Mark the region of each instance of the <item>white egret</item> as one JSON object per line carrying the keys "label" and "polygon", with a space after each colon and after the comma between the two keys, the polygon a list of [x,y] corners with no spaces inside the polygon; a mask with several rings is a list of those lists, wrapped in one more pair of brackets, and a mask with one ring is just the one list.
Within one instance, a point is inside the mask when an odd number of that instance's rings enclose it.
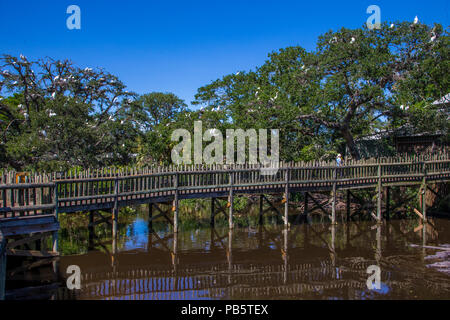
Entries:
{"label": "white egret", "polygon": [[416,24],[419,22],[418,16],[415,16],[413,23]]}
{"label": "white egret", "polygon": [[391,29],[394,28],[394,25],[393,22],[390,26]]}
{"label": "white egret", "polygon": [[353,44],[354,43],[356,39],[353,37],[352,36],[350,43]]}

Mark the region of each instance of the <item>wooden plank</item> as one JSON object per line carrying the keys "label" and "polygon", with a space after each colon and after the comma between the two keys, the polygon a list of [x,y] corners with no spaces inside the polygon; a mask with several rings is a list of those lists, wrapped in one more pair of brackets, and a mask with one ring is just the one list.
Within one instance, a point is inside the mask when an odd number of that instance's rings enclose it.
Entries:
{"label": "wooden plank", "polygon": [[423,221],[424,218],[421,212],[415,208],[413,209],[414,213],[416,213]]}
{"label": "wooden plank", "polygon": [[4,236],[21,235],[25,234],[38,233],[53,232],[59,230],[59,223],[55,222],[56,223],[46,224],[42,224],[26,226],[20,226],[4,228],[3,227],[2,231],[4,234]]}
{"label": "wooden plank", "polygon": [[48,224],[56,222],[55,216],[51,215],[41,215],[39,216],[32,216],[16,218],[12,218],[4,219],[0,220],[0,229],[5,228],[19,226],[24,226],[38,224]]}
{"label": "wooden plank", "polygon": [[18,240],[11,242],[10,241],[7,245],[8,250],[24,244],[39,240],[48,236],[47,234],[43,233],[38,233],[40,234],[33,235],[33,236]]}
{"label": "wooden plank", "polygon": [[6,251],[7,255],[12,256],[34,257],[38,258],[42,258],[55,257],[59,256],[59,254],[60,253],[51,251],[45,252],[33,250],[25,250],[11,249],[7,249]]}

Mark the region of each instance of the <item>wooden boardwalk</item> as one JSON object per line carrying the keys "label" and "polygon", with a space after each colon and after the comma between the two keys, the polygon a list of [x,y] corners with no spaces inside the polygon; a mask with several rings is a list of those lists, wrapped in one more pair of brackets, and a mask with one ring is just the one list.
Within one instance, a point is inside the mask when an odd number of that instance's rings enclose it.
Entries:
{"label": "wooden boardwalk", "polygon": [[[421,185],[423,190],[430,184],[450,181],[450,155],[441,155],[431,157],[395,158],[348,162],[340,166],[333,163],[316,162],[312,163],[281,163],[275,175],[263,175],[260,166],[241,165],[225,166],[190,166],[116,169],[110,168],[95,170],[78,171],[78,173],[24,174],[19,178],[17,173],[9,172],[3,174],[0,183],[0,219],[17,219],[35,215],[66,213],[83,211],[112,210],[114,219],[117,219],[118,209],[125,206],[149,203],[173,203],[174,221],[157,207],[161,215],[165,216],[177,227],[178,201],[182,199],[228,197],[229,222],[232,227],[233,196],[237,194],[264,194],[275,193],[282,194],[286,209],[284,218],[287,225],[287,209],[290,193],[301,192],[330,191],[333,202],[333,210],[330,217],[335,223],[335,206],[336,192],[343,190],[374,188],[378,191],[378,211],[375,219],[381,219],[381,195],[383,187]],[[426,208],[421,208],[424,219]]]}

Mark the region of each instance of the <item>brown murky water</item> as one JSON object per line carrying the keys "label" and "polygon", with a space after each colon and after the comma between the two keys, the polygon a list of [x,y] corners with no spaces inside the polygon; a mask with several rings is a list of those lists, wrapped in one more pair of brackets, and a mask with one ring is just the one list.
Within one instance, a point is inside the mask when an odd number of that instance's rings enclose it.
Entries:
{"label": "brown murky water", "polygon": [[[450,220],[434,219],[425,227],[417,220],[399,220],[385,221],[380,227],[369,221],[342,223],[332,227],[329,223],[312,222],[294,225],[286,232],[283,226],[267,223],[263,226],[237,227],[231,231],[226,227],[201,227],[182,231],[175,237],[167,227],[150,233],[144,214],[133,214],[129,219],[121,224],[119,240],[112,242],[107,226],[93,230],[89,233],[86,228],[74,228],[61,232],[62,256],[57,264],[37,269],[10,277],[7,283],[9,290],[9,299],[29,298],[36,299],[267,299],[450,299],[450,251],[423,248],[423,245],[450,248]],[[81,271],[81,290],[70,291],[65,287],[67,275],[66,270],[69,265],[78,265]],[[380,288],[369,290],[367,284],[367,268],[372,265],[378,266],[381,270]],[[30,291],[12,290],[26,282],[41,286]]]}

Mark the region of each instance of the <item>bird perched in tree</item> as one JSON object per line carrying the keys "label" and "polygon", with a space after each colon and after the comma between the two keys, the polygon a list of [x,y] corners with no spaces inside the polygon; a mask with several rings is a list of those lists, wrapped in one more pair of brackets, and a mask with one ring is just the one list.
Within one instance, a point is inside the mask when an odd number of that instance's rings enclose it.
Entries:
{"label": "bird perched in tree", "polygon": [[415,16],[413,23],[416,24],[419,22],[418,16]]}

